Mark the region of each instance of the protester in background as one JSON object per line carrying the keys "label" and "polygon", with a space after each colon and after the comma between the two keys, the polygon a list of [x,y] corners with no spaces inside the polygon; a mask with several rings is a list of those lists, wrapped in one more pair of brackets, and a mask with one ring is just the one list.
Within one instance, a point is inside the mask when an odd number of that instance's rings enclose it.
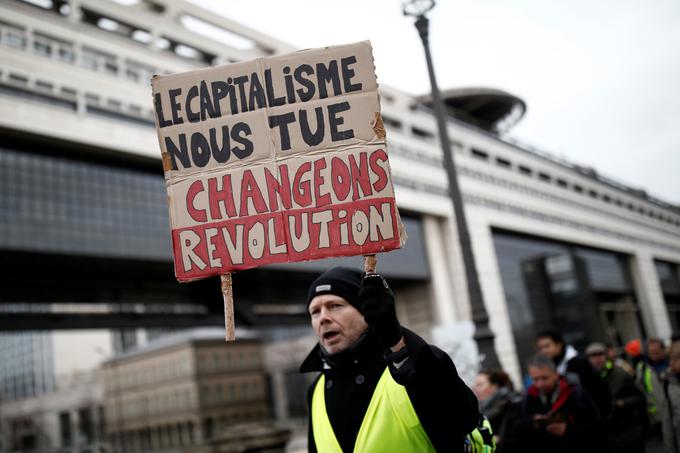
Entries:
{"label": "protester in background", "polygon": [[659,376],[669,367],[669,361],[665,345],[661,339],[657,338],[649,338],[647,341],[647,359],[648,363],[655,372]]}
{"label": "protester in background", "polygon": [[669,355],[669,366],[662,376],[658,402],[659,413],[662,425],[662,430],[665,449],[666,453],[680,453],[680,341],[674,341],[671,345]]}
{"label": "protester in background", "polygon": [[567,379],[559,374],[553,361],[548,357],[539,355],[532,358],[528,364],[528,371],[533,383],[527,390],[522,400],[518,419],[509,435],[514,452],[549,452],[553,453],[566,452],[594,452],[605,443],[601,435],[597,432],[598,412],[592,400],[580,385],[569,383]]}
{"label": "protester in background", "polygon": [[609,451],[620,453],[639,453],[644,452],[645,427],[647,423],[646,406],[645,396],[635,384],[633,377],[625,371],[614,364],[607,354],[607,348],[602,343],[592,343],[585,349],[586,356],[593,367],[608,386],[613,404],[609,412],[603,415],[604,420],[607,431],[607,443]]}
{"label": "protester in background", "polygon": [[536,336],[536,348],[539,354],[546,356],[553,360],[559,374],[581,385],[590,396],[595,403],[597,408],[601,414],[605,414],[609,410],[611,403],[607,386],[599,377],[586,358],[579,355],[575,348],[571,345],[566,344],[560,332],[551,329],[547,329],[540,332]]}
{"label": "protester in background", "polygon": [[477,376],[473,386],[473,390],[477,397],[479,402],[480,412],[488,419],[491,424],[497,447],[496,453],[504,452],[504,440],[516,414],[518,405],[520,398],[514,391],[512,382],[509,377],[504,371],[497,369],[488,369],[480,372]]}
{"label": "protester in background", "polygon": [[648,364],[642,347],[643,343],[640,339],[632,339],[624,347],[625,351],[628,356],[635,371],[635,383],[641,390],[645,396],[647,403],[648,427],[649,435],[659,437],[659,425],[660,421],[657,415],[657,398],[660,385],[659,378],[652,368]]}
{"label": "protester in background", "polygon": [[473,430],[479,422],[478,403],[473,393],[461,380],[452,361],[447,354],[400,325],[396,314],[394,295],[381,275],[370,274],[362,278],[362,272],[348,268],[333,268],[317,278],[308,289],[307,302],[312,326],[318,338],[318,343],[300,367],[302,372],[320,372],[319,377],[310,388],[308,400],[310,412],[308,446],[310,452],[369,452],[374,451],[397,452],[438,452],[461,451],[465,435]]}
{"label": "protester in background", "polygon": [[619,348],[616,347],[610,343],[606,343],[607,350],[607,354],[608,358],[612,361],[614,365],[622,369],[631,376],[635,376],[635,370],[627,360],[625,360],[619,352]]}

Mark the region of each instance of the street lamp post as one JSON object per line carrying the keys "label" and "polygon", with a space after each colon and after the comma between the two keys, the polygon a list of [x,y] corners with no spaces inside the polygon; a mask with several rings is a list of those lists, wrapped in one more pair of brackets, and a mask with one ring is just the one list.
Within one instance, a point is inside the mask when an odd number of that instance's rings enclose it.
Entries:
{"label": "street lamp post", "polygon": [[435,4],[434,0],[408,0],[403,3],[403,11],[404,15],[415,17],[415,25],[423,44],[431,86],[431,92],[432,102],[438,126],[439,137],[442,148],[445,167],[448,177],[450,197],[452,201],[466,276],[467,286],[475,330],[475,338],[484,367],[498,367],[499,363],[494,346],[494,336],[489,327],[489,319],[485,306],[478,277],[464,210],[463,201],[458,182],[446,124],[446,116],[435,76],[429,45],[428,28],[429,22],[425,14],[433,8]]}

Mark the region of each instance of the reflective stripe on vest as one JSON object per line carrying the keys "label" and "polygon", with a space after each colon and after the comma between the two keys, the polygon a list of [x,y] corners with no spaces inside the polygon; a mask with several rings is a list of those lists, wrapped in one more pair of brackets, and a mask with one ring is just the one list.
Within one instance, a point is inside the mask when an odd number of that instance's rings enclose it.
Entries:
{"label": "reflective stripe on vest", "polygon": [[652,423],[656,422],[656,415],[657,411],[656,404],[656,398],[652,378],[652,371],[650,367],[643,362],[639,362],[636,366],[636,376],[640,386],[645,394],[647,401],[647,411]]}
{"label": "reflective stripe on vest", "polygon": [[[370,453],[419,452],[436,452],[425,432],[410,401],[405,387],[395,382],[387,367],[377,384],[358,433],[353,452]],[[338,442],[327,414],[325,402],[325,377],[322,373],[315,387],[312,399],[312,428],[317,451],[321,453],[343,453]]]}

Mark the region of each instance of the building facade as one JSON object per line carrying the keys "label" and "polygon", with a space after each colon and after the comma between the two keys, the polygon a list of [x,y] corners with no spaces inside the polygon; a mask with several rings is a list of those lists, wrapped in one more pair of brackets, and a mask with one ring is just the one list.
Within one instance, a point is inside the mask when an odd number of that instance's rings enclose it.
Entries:
{"label": "building facade", "polygon": [[103,389],[101,375],[98,369],[83,373],[74,373],[66,379],[61,379],[51,392],[3,403],[0,409],[0,452],[48,452],[77,453],[82,452],[101,453],[110,451],[105,437],[104,426],[105,419],[103,403]]}
{"label": "building facade", "polygon": [[[3,272],[11,283],[0,289],[3,303],[74,303],[140,307],[141,313],[173,304],[220,310],[217,282],[199,282],[179,287],[172,277],[166,197],[153,118],[149,81],[152,76],[290,51],[291,46],[183,1],[158,0],[120,3],[101,0],[52,0],[38,3],[12,0],[0,4],[0,208],[0,246]],[[596,338],[620,344],[636,336],[667,337],[678,332],[680,240],[680,209],[586,169],[517,143],[495,129],[496,123],[477,122],[472,107],[457,106],[469,115],[451,115],[448,124],[482,289],[501,364],[519,381],[524,358],[531,352],[533,332],[552,323],[565,327],[567,338],[579,345]],[[385,86],[380,89],[396,198],[410,239],[404,249],[380,256],[379,268],[395,287],[400,320],[428,338],[432,327],[452,325],[472,317],[434,117],[426,102]],[[272,330],[271,338],[286,337],[286,330],[307,323],[303,294],[316,273],[336,262],[359,264],[358,258],[275,266],[236,274],[237,324]],[[577,322],[576,314],[589,313],[587,324]],[[26,274],[32,267],[42,272]]]}
{"label": "building facade", "polygon": [[269,407],[268,388],[263,366],[260,342],[240,332],[239,341],[225,343],[223,332],[218,329],[189,331],[168,336],[106,362],[103,367],[104,402],[106,417],[106,432],[113,451],[121,452],[165,450],[178,451],[208,443],[222,436],[234,425],[267,420],[270,416]]}

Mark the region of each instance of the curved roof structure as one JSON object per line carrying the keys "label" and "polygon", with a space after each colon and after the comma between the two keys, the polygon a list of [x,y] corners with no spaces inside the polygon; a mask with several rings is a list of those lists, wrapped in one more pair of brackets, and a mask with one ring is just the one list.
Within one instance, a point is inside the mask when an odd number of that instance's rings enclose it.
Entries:
{"label": "curved roof structure", "polygon": [[[526,105],[523,100],[507,92],[497,89],[478,87],[446,89],[441,94],[444,105],[449,115],[460,120],[474,125],[488,131],[495,131],[507,130],[521,119],[526,111]],[[419,96],[418,101],[431,108],[431,94]]]}

